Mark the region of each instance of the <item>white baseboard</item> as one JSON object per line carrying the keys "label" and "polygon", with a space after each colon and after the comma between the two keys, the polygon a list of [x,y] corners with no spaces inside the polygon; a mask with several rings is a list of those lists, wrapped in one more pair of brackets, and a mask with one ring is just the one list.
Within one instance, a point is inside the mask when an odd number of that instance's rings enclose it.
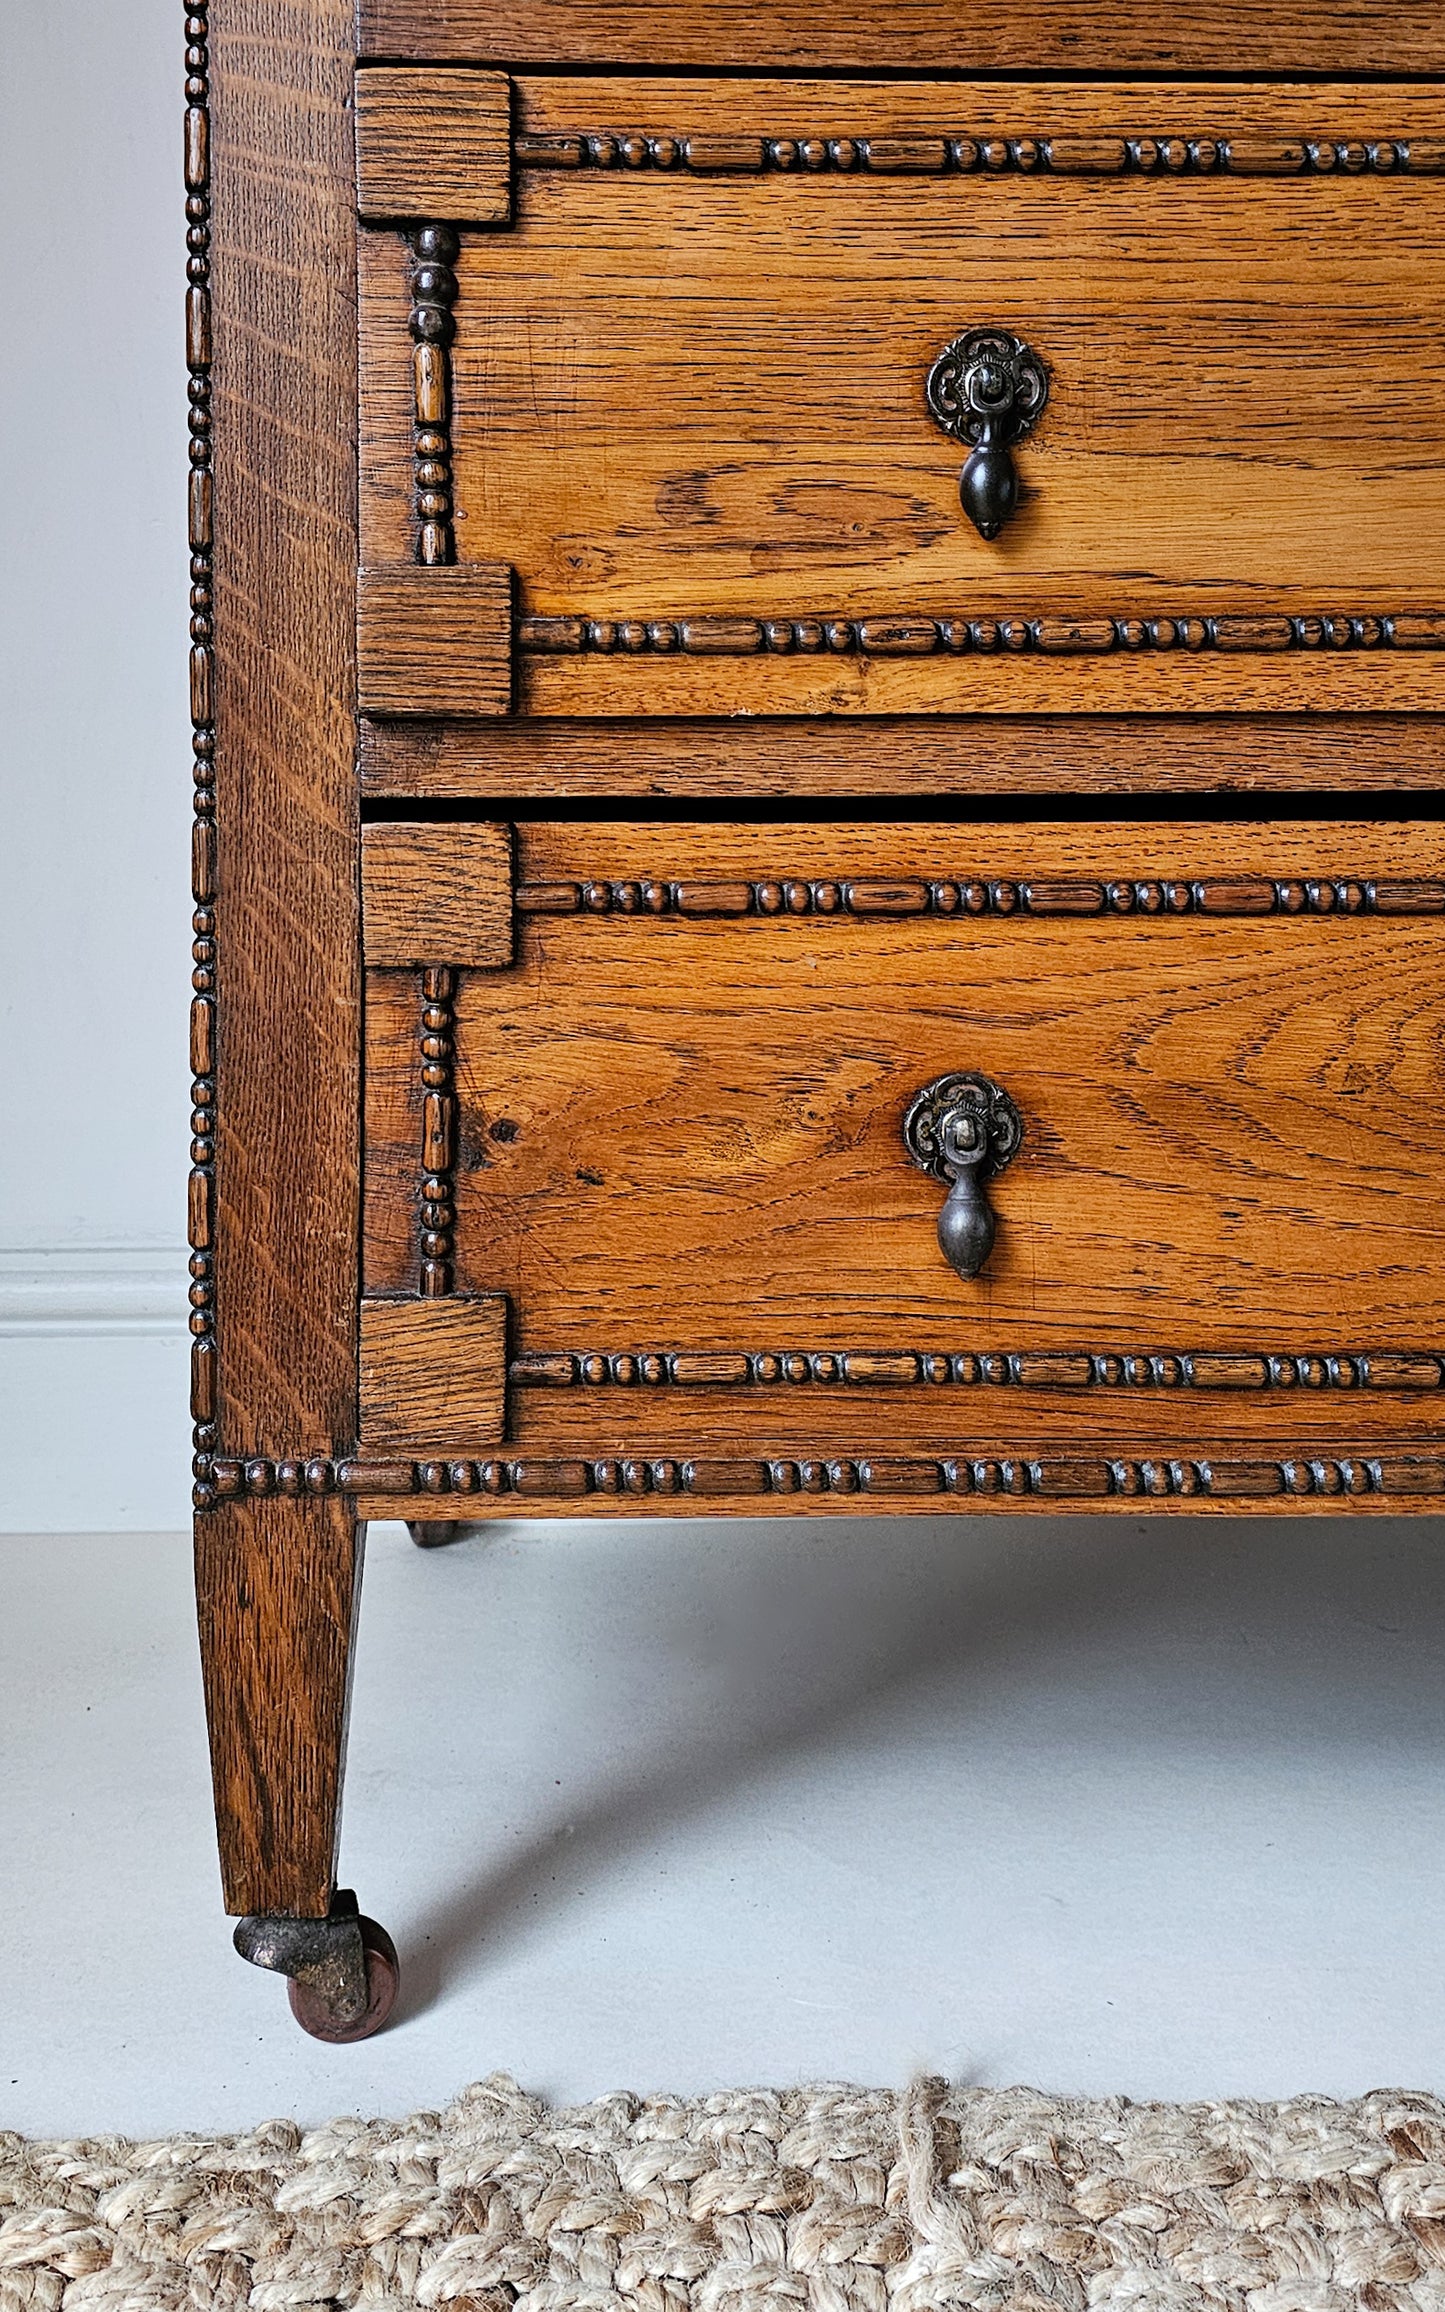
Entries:
{"label": "white baseboard", "polygon": [[0,1337],[48,1334],[167,1336],[186,1324],[187,1254],[183,1248],[68,1248],[64,1250],[0,1249]]}
{"label": "white baseboard", "polygon": [[55,1251],[0,1247],[0,1532],[172,1530],[189,1523],[190,1507],[186,1253],[162,1247],[81,1247]]}

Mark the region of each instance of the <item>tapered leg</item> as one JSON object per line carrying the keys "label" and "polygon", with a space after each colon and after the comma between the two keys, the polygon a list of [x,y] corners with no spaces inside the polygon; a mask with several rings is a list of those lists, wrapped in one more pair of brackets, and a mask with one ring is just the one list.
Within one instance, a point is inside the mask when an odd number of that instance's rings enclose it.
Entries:
{"label": "tapered leg", "polygon": [[395,1949],[383,1928],[360,1914],[354,1895],[334,1885],[353,1635],[364,1533],[340,1500],[283,1498],[246,1501],[202,1514],[196,1528],[197,1598],[223,1883],[227,1908],[239,1917],[235,1946],[253,1964],[287,1975],[292,2012],[305,2031],[330,2042],[366,2039],[385,2024],[398,1993],[399,1971]]}
{"label": "tapered leg", "polygon": [[199,1516],[196,1531],[197,1600],[223,1888],[228,1912],[325,1919],[333,1896],[354,1617],[359,1594],[362,1533],[346,1504],[336,1498],[271,1498],[227,1504]]}

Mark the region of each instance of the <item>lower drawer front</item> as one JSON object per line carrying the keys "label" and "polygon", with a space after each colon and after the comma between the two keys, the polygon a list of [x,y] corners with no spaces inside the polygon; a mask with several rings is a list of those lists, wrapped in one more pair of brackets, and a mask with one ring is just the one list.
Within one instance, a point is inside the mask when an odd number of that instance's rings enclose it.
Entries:
{"label": "lower drawer front", "polygon": [[[516,1453],[685,1465],[848,1469],[865,1486],[884,1457],[989,1466],[1074,1454],[1093,1491],[1128,1487],[1127,1456],[1264,1455],[1277,1476],[1289,1456],[1432,1450],[1445,1371],[1445,1246],[1442,1237],[1445,848],[1434,826],[1065,827],[628,825],[550,822],[514,830],[514,961],[457,964],[444,896],[432,911],[434,956],[368,970],[364,1450]],[[1023,1140],[1006,1165],[956,1193],[905,1144],[908,1113],[924,1088],[962,1072],[989,1078],[1015,1106]],[[994,1214],[997,1235],[978,1274],[961,1275],[939,1244],[944,1201]],[[464,859],[454,862],[460,917],[476,911]],[[1315,1487],[1374,1483],[1336,1461]]]}

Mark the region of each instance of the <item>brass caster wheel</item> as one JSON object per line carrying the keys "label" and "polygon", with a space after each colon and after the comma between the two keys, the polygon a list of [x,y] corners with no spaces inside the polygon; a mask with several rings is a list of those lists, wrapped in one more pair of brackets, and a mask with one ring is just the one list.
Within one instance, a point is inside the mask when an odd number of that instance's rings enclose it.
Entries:
{"label": "brass caster wheel", "polygon": [[399,1962],[394,1943],[384,1928],[367,1916],[357,1918],[365,1965],[366,2005],[360,2014],[347,2021],[338,2015],[315,1983],[292,1976],[288,1981],[288,1998],[293,2016],[305,2033],[318,2040],[334,2044],[347,2044],[367,2039],[383,2029],[393,2010],[400,1984]]}

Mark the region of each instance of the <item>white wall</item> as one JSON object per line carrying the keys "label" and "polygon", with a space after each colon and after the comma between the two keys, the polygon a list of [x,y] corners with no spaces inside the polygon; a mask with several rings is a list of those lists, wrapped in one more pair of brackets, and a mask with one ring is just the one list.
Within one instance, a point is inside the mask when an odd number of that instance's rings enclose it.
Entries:
{"label": "white wall", "polygon": [[181,322],[184,257],[180,152],[182,18],[179,0],[0,0],[0,209],[10,224],[0,248],[0,738],[0,1530],[177,1525],[189,1514],[184,1319],[189,740],[185,688],[185,384]]}

